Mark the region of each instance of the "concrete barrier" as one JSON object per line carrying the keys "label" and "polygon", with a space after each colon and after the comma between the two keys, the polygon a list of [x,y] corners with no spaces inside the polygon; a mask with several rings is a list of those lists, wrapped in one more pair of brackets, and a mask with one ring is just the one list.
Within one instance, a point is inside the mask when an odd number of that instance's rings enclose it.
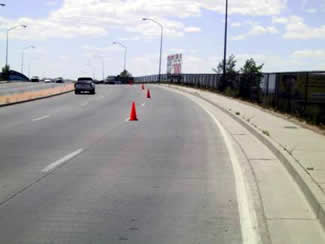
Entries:
{"label": "concrete barrier", "polygon": [[15,94],[1,95],[0,98],[0,106],[6,106],[15,104],[20,103],[36,100],[49,97],[58,95],[70,92],[74,90],[74,84],[64,84],[64,85],[56,87],[43,89],[34,91],[27,91]]}

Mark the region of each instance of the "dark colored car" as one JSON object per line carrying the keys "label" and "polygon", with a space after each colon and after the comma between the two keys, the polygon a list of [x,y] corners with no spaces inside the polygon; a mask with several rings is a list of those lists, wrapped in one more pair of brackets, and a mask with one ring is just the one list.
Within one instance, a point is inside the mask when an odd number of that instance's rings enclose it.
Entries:
{"label": "dark colored car", "polygon": [[40,81],[38,76],[33,76],[31,79],[32,82],[39,82]]}
{"label": "dark colored car", "polygon": [[64,83],[63,79],[60,77],[56,79],[55,82],[58,83]]}
{"label": "dark colored car", "polygon": [[94,83],[97,84],[103,84],[105,82],[102,80],[94,80]]}
{"label": "dark colored car", "polygon": [[104,84],[109,84],[113,85],[117,82],[115,82],[116,77],[114,76],[109,76],[105,79]]}
{"label": "dark colored car", "polygon": [[87,92],[91,94],[95,94],[95,83],[94,83],[92,78],[86,77],[80,77],[82,78],[78,78],[78,80],[75,84],[75,94],[80,94],[82,92]]}

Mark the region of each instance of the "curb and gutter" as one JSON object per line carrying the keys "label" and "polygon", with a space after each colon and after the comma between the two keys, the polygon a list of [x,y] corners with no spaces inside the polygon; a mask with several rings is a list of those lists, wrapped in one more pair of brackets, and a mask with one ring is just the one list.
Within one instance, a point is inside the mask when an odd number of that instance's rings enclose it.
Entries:
{"label": "curb and gutter", "polygon": [[286,149],[281,146],[275,142],[256,128],[251,125],[239,117],[224,108],[216,103],[202,96],[197,92],[193,92],[193,93],[179,87],[172,85],[174,86],[167,86],[195,96],[205,101],[219,109],[224,112],[241,125],[245,128],[268,148],[282,163],[298,185],[302,191],[306,199],[314,212],[322,227],[325,231],[325,196],[323,192],[316,182],[312,179],[307,171],[302,167],[298,161],[287,153]]}

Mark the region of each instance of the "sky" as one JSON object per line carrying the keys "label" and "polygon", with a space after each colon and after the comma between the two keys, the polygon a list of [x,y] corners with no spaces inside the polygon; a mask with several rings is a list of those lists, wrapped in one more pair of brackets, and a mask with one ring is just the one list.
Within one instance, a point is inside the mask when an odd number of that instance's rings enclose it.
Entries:
{"label": "sky", "polygon": [[[183,73],[213,73],[212,69],[223,59],[225,0],[0,0],[6,7],[0,7],[0,66],[3,67],[5,63],[7,29],[18,25],[27,25],[26,29],[19,27],[9,32],[9,63],[12,69],[21,71],[22,53],[24,49],[24,73],[29,76],[76,78],[80,76],[94,76],[99,79],[104,75],[115,75],[123,71],[123,61],[124,49],[112,42],[120,42],[127,47],[127,70],[135,76],[158,74],[160,39],[160,26],[150,21],[142,21],[142,17],[151,18],[161,23],[164,27],[163,57],[162,72],[166,72],[167,55],[183,53]],[[228,54],[236,55],[238,70],[248,58],[254,58],[258,64],[264,63],[263,72],[325,70],[325,0],[229,0]]]}

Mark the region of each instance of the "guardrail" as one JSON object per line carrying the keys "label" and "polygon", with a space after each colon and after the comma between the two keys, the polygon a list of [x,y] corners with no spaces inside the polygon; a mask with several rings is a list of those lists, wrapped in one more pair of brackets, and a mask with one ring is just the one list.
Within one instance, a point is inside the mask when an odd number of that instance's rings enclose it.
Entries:
{"label": "guardrail", "polygon": [[[266,107],[271,107],[283,112],[296,115],[317,124],[325,124],[325,71],[313,71],[309,72],[292,72],[270,73],[264,73],[259,88],[253,87],[250,88],[250,101],[258,103]],[[166,73],[161,76],[161,82],[188,86],[213,90],[218,91],[219,86],[222,75],[218,74],[183,74],[177,77],[169,78]],[[135,83],[154,83],[158,82],[158,75],[135,77]],[[230,83],[233,90],[239,90],[241,86],[241,77],[239,74],[238,77],[232,81]],[[231,93],[226,95],[236,96],[236,92]]]}

